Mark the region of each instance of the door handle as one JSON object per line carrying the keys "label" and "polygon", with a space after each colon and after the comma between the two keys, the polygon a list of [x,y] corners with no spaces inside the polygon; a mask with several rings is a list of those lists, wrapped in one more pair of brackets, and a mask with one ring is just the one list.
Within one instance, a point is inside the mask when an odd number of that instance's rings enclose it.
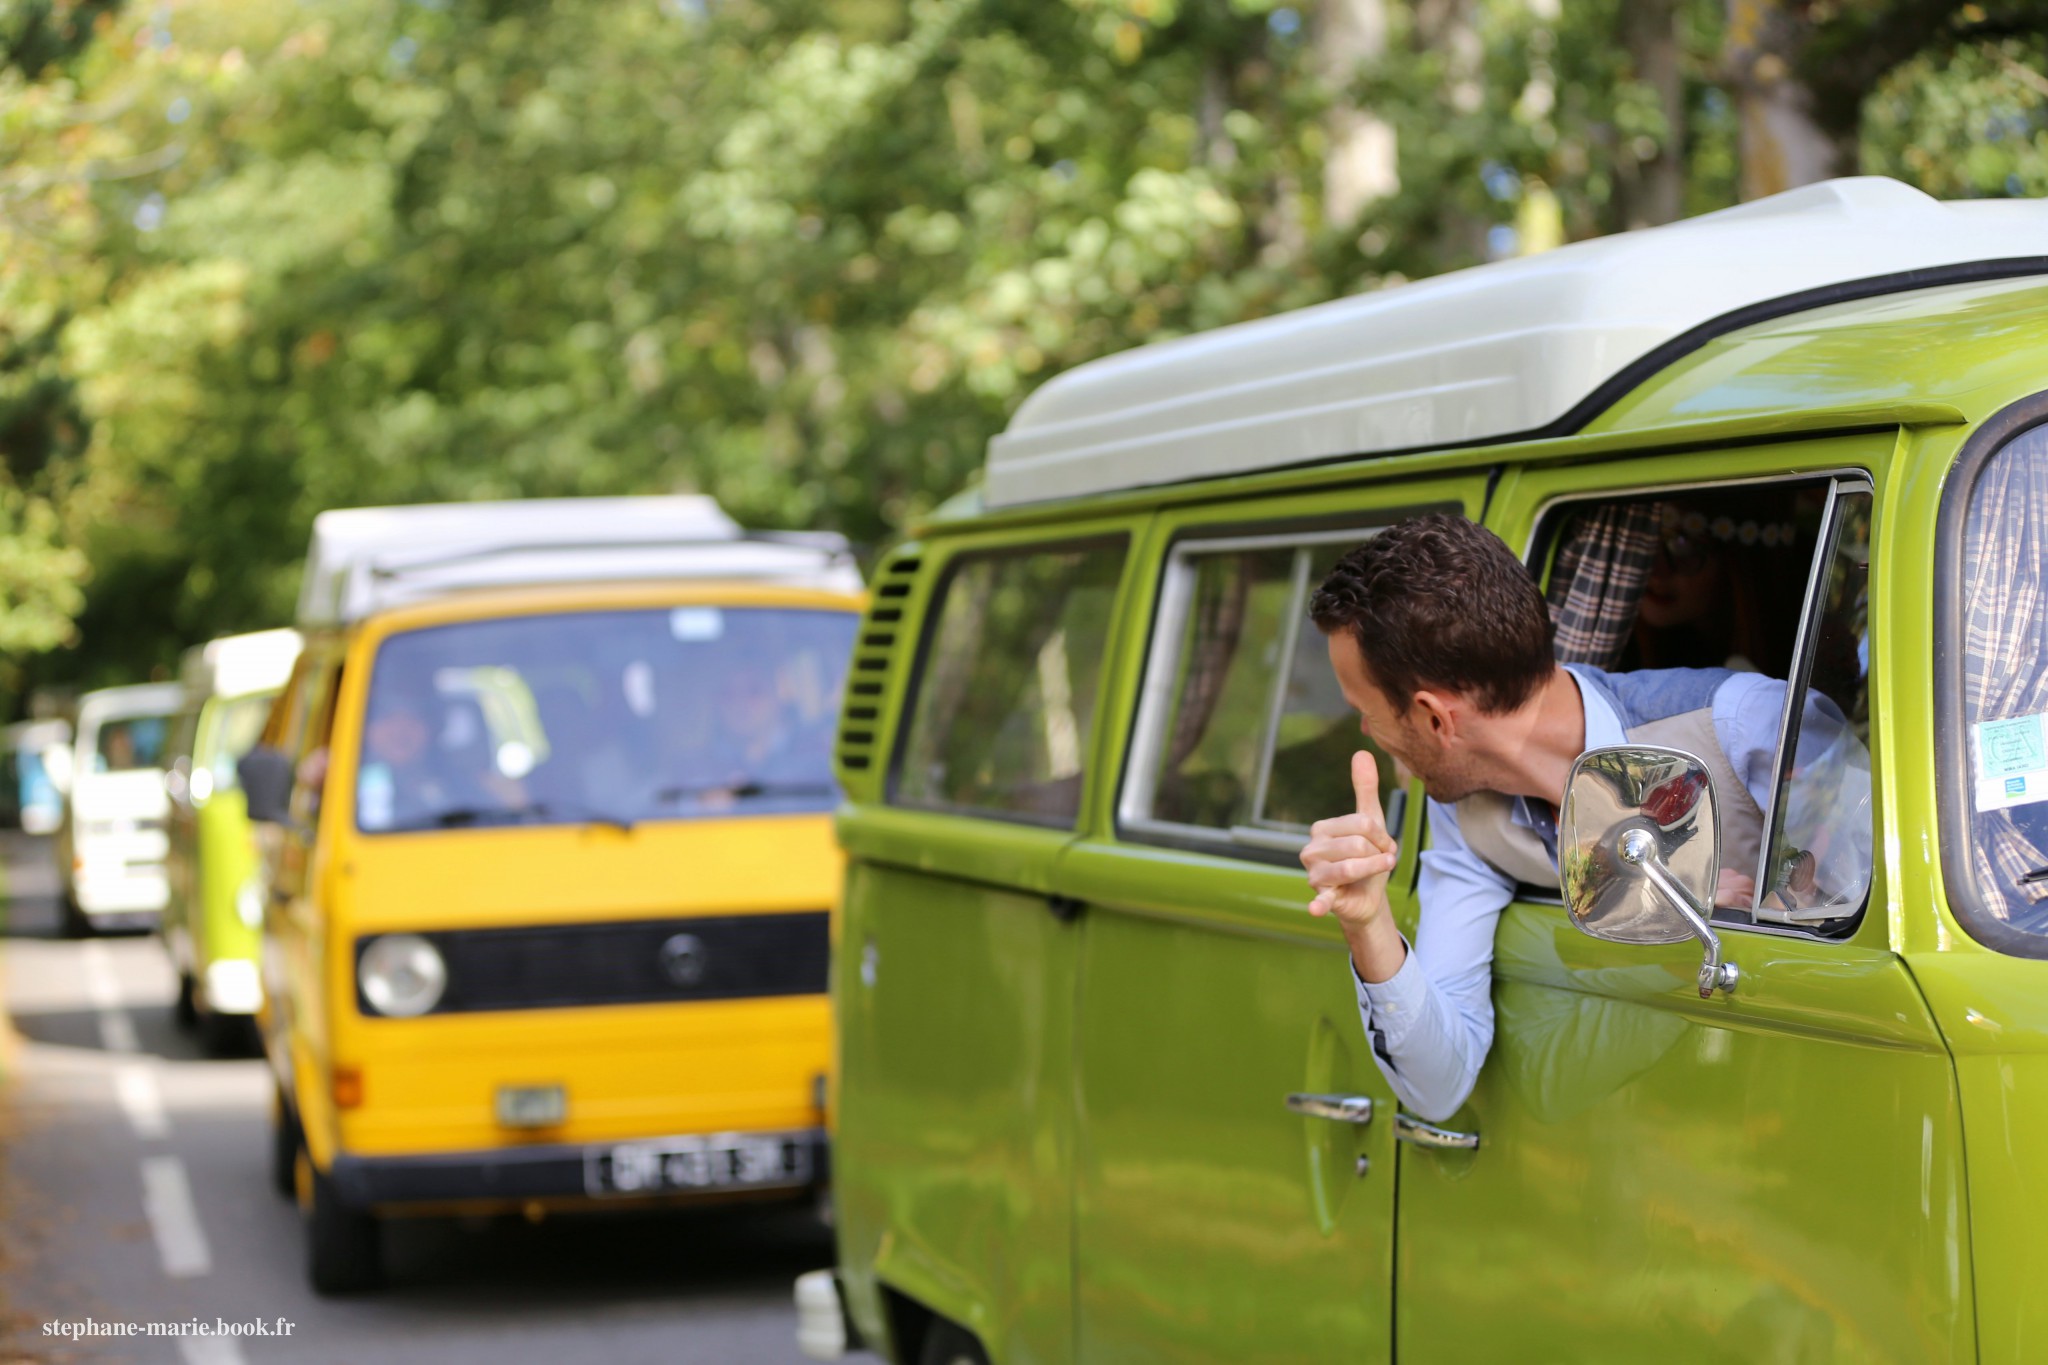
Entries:
{"label": "door handle", "polygon": [[1397,1112],[1395,1119],[1395,1140],[1426,1148],[1460,1150],[1471,1150],[1480,1147],[1480,1135],[1476,1133],[1455,1131],[1431,1124],[1404,1112]]}
{"label": "door handle", "polygon": [[1373,1101],[1369,1096],[1307,1093],[1290,1093],[1284,1102],[1289,1111],[1306,1116],[1361,1125],[1369,1123],[1373,1113]]}

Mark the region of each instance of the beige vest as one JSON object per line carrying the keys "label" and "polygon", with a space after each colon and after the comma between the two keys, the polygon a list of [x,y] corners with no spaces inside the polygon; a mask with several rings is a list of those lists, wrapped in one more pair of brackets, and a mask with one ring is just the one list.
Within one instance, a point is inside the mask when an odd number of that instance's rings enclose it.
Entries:
{"label": "beige vest", "polygon": [[[1706,765],[1716,796],[1719,813],[1721,866],[1754,876],[1763,839],[1763,814],[1742,779],[1735,772],[1716,738],[1711,706],[1634,726],[1624,731],[1629,741],[1678,749],[1700,757]],[[1559,886],[1559,873],[1537,833],[1512,821],[1513,797],[1482,791],[1454,804],[1460,831],[1471,850],[1492,867],[1524,884],[1546,888]]]}

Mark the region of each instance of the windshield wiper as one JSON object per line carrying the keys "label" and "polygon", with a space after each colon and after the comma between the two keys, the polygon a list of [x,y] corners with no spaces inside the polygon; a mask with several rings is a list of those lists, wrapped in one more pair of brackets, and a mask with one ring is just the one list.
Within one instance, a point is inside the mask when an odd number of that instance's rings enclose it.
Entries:
{"label": "windshield wiper", "polygon": [[439,812],[428,820],[407,825],[390,827],[386,832],[397,832],[474,827],[490,824],[519,824],[537,820],[560,819],[582,823],[604,824],[630,833],[635,826],[629,818],[593,809],[564,807],[545,802],[539,802],[521,806],[491,807],[459,807]]}
{"label": "windshield wiper", "polygon": [[831,783],[766,782],[750,778],[734,783],[704,783],[672,786],[658,790],[654,795],[657,801],[672,803],[690,796],[724,792],[736,798],[749,798],[767,796],[830,796],[837,790]]}

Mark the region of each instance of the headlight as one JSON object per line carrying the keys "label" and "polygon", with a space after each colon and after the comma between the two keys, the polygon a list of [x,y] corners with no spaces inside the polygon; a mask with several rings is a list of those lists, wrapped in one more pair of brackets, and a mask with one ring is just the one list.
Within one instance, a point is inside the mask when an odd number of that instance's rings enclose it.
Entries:
{"label": "headlight", "polygon": [[359,960],[359,985],[365,1001],[380,1015],[410,1018],[428,1012],[439,1002],[446,984],[446,964],[434,945],[418,935],[400,934],[376,937],[364,949]]}
{"label": "headlight", "polygon": [[239,918],[250,929],[260,929],[263,921],[263,896],[261,882],[257,876],[250,876],[242,885],[236,897],[236,906]]}

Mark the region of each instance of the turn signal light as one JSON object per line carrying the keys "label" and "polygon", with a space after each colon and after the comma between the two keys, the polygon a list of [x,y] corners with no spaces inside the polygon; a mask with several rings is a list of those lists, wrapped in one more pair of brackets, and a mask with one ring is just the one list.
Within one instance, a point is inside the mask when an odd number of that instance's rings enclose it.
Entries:
{"label": "turn signal light", "polygon": [[360,1069],[355,1067],[336,1067],[333,1073],[332,1084],[333,1102],[338,1109],[348,1110],[360,1107],[363,1101],[363,1078]]}

